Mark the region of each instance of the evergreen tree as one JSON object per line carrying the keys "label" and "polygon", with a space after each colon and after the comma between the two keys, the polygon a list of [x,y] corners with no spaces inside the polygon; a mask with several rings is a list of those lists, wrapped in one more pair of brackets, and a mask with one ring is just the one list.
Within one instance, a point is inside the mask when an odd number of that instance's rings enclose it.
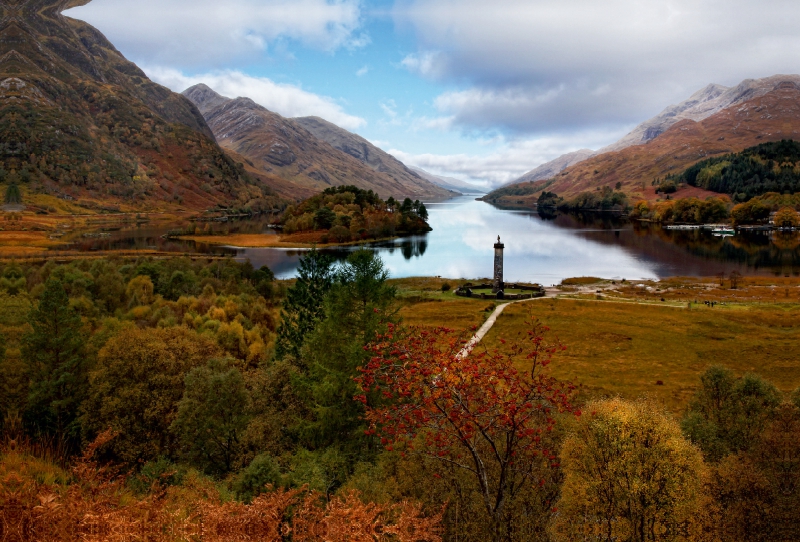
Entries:
{"label": "evergreen tree", "polygon": [[60,437],[68,441],[74,441],[79,437],[78,410],[86,388],[86,363],[83,351],[85,342],[80,315],[69,306],[69,299],[61,282],[51,278],[47,282],[37,307],[32,309],[28,318],[31,329],[22,339],[22,356],[28,372],[30,383],[25,421],[28,428],[38,434],[48,434]]}
{"label": "evergreen tree", "polygon": [[429,217],[429,215],[424,203],[421,203],[418,209],[418,215],[422,220],[427,221]]}
{"label": "evergreen tree", "polygon": [[289,354],[298,360],[300,356],[300,351],[306,336],[314,327],[316,323],[324,314],[324,298],[332,286],[334,277],[333,268],[333,259],[314,249],[301,259],[298,270],[298,278],[294,286],[288,290],[282,313],[282,322],[278,330],[278,336],[276,342],[276,359],[282,359]]}
{"label": "evergreen tree", "polygon": [[11,205],[19,205],[22,200],[20,189],[16,183],[11,183],[7,188],[5,196],[5,203]]}
{"label": "evergreen tree", "polygon": [[354,378],[359,375],[358,369],[369,361],[370,353],[364,350],[365,346],[376,339],[376,335],[386,331],[388,323],[395,320],[392,307],[396,294],[395,288],[387,284],[388,274],[380,258],[370,250],[363,249],[353,253],[337,273],[336,282],[325,301],[325,317],[308,337],[302,355],[308,371],[297,384],[300,393],[311,410],[311,419],[301,424],[300,431],[304,444],[313,449],[337,445],[348,451],[352,458],[370,451],[364,440],[363,404],[352,400],[358,391]]}

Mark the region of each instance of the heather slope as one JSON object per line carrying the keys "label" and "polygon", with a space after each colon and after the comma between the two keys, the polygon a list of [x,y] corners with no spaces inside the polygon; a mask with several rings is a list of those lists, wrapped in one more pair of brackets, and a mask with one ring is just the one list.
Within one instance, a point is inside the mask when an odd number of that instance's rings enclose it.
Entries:
{"label": "heather slope", "polygon": [[[769,93],[724,109],[699,122],[685,119],[675,124],[660,135],[647,143],[595,156],[567,169],[550,180],[516,185],[492,193],[486,198],[499,203],[533,203],[543,189],[568,197],[605,186],[614,187],[619,183],[623,191],[635,198],[656,199],[655,188],[651,185],[654,179],[680,173],[693,164],[708,158],[738,152],[761,143],[800,138],[800,89],[794,81],[788,80],[777,84]],[[678,192],[676,197],[709,195],[713,193],[691,187]],[[515,194],[507,193],[508,189],[512,189]]]}
{"label": "heather slope", "polygon": [[99,31],[87,24],[61,15],[63,10],[85,2],[44,0],[16,0],[0,3],[0,141],[0,183],[24,183],[29,191],[77,200],[80,205],[95,208],[122,203],[126,208],[203,210],[217,205],[269,209],[280,203],[269,186],[252,178],[213,141],[213,134],[192,102],[149,80],[139,68],[125,59]]}

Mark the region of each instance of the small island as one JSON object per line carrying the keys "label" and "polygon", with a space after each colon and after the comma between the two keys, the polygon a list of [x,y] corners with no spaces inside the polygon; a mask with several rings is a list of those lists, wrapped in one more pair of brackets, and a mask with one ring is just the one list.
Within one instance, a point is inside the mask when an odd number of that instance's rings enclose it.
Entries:
{"label": "small island", "polygon": [[219,245],[228,245],[251,248],[264,247],[304,248],[314,246],[325,246],[355,244],[368,241],[386,240],[405,236],[422,234],[432,231],[427,221],[428,213],[424,203],[406,198],[401,202],[390,196],[385,202],[373,190],[363,190],[354,186],[340,186],[331,188],[296,205],[290,205],[279,218],[274,226],[278,233],[218,235],[201,235],[181,236],[182,239]]}

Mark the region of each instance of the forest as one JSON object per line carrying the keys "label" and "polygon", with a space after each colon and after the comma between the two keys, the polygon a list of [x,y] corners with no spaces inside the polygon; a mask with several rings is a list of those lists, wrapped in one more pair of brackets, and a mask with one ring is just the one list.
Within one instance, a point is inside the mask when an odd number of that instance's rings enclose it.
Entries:
{"label": "forest", "polygon": [[530,319],[522,336],[465,354],[461,350],[473,331],[405,325],[398,311],[405,301],[374,252],[359,249],[340,265],[314,250],[302,258],[297,281],[277,282],[270,271],[224,259],[88,259],[62,263],[4,263],[0,269],[1,386],[0,520],[37,540],[181,540],[203,533],[202,540],[396,540],[401,541],[478,540],[795,540],[800,448],[800,392],[785,396],[766,380],[715,366],[704,372],[686,412],[671,413],[652,399],[627,400],[590,394],[579,383],[556,379],[550,372],[566,348],[541,323]]}
{"label": "forest", "polygon": [[704,160],[692,166],[675,178],[668,178],[668,181],[683,183],[716,192],[730,195],[736,202],[745,202],[755,197],[770,192],[782,194],[800,192],[800,144],[792,140],[783,140],[778,142],[765,143],[740,152]]}
{"label": "forest", "polygon": [[323,193],[308,199],[294,206],[289,206],[284,213],[282,220],[285,233],[321,232],[320,242],[346,242],[393,237],[397,235],[411,235],[425,233],[432,230],[427,222],[428,212],[424,204],[418,200],[414,201],[407,197],[402,203],[390,196],[385,202],[371,190],[363,190],[352,185],[327,188]]}

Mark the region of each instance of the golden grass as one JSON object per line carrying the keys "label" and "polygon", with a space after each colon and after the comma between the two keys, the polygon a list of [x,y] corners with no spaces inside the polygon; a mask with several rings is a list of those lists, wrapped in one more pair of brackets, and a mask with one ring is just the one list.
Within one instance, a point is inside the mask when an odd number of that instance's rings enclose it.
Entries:
{"label": "golden grass", "polygon": [[[737,290],[731,290],[728,280],[721,288],[717,279],[695,279],[679,278],[645,284],[645,289],[635,285],[621,285],[619,291],[603,290],[602,294],[586,294],[584,299],[541,299],[509,306],[482,344],[489,349],[499,346],[499,339],[513,340],[526,331],[525,322],[534,316],[551,329],[551,337],[558,339],[568,348],[550,368],[554,375],[583,385],[588,395],[620,395],[629,399],[650,394],[676,413],[682,412],[698,385],[700,375],[711,365],[725,365],[740,374],[753,372],[771,381],[785,393],[800,387],[800,365],[796,354],[800,349],[800,279],[778,277],[744,278]],[[406,279],[397,283],[405,304],[400,313],[407,324],[467,329],[482,324],[495,302],[461,298],[435,291],[442,279]],[[703,305],[704,300],[725,302],[713,308]]]}
{"label": "golden grass", "polygon": [[534,316],[551,328],[552,332],[568,349],[551,368],[555,376],[583,384],[591,394],[618,395],[628,398],[651,395],[662,401],[672,410],[681,412],[699,384],[699,376],[711,365],[725,365],[739,374],[754,372],[772,382],[785,393],[800,387],[800,365],[795,354],[800,348],[800,305],[739,306],[725,308],[683,307],[556,299],[509,306],[485,340],[486,348],[497,347],[499,338],[513,340],[526,330],[525,321]]}

